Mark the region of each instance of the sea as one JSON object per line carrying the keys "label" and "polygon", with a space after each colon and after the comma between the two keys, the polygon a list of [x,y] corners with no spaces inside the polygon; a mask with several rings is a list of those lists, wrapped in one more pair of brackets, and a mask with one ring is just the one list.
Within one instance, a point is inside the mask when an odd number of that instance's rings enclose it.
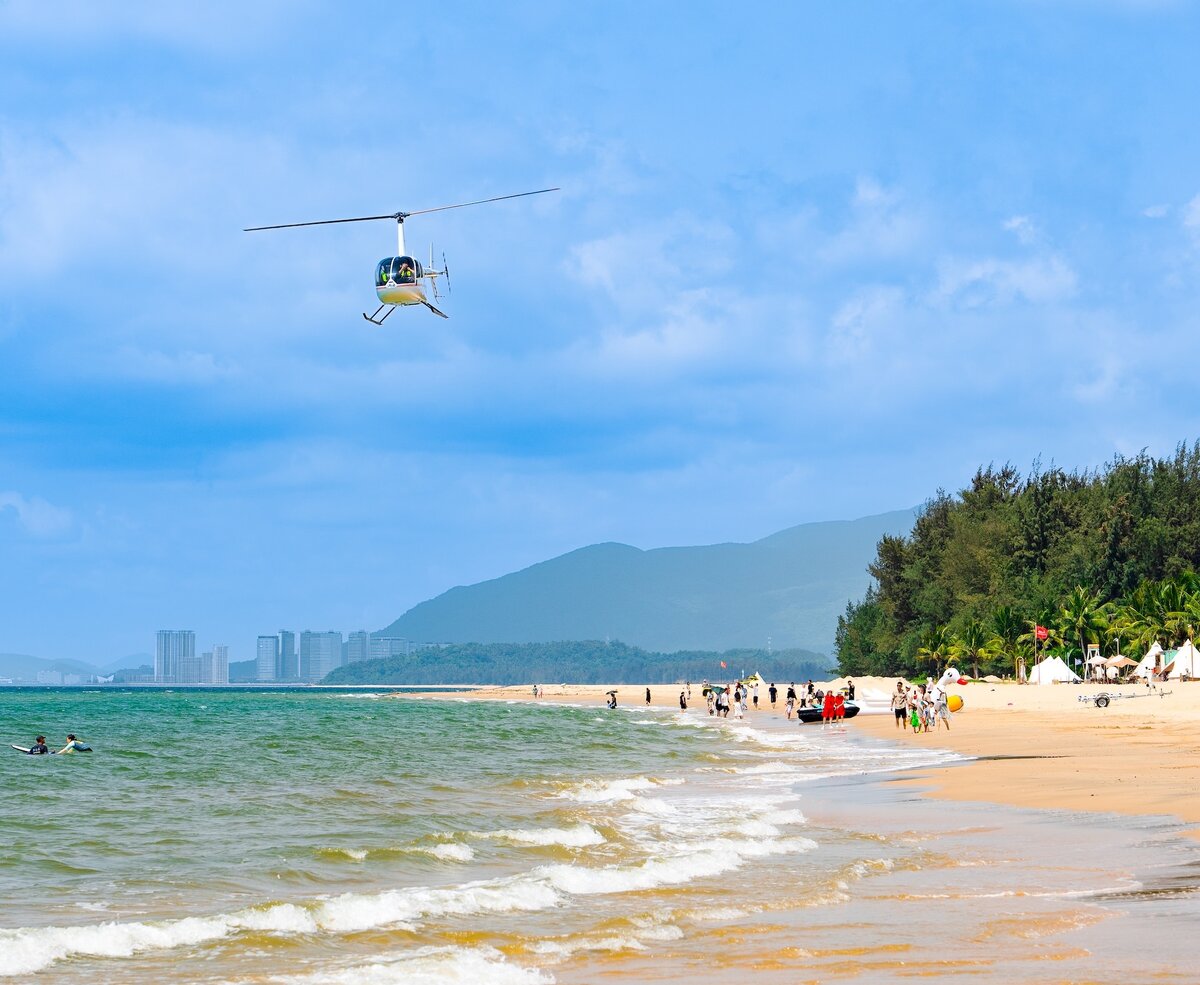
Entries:
{"label": "sea", "polygon": [[794,723],[766,710],[740,722],[671,707],[677,694],[666,687],[648,709],[402,697],[364,691],[82,690],[25,688],[0,691],[0,722],[9,741],[25,745],[39,732],[58,745],[73,731],[95,751],[65,757],[0,757],[0,978],[44,983],[279,983],[283,985],[405,985],[635,982],[798,983],[936,981],[985,982],[1200,982],[1200,964],[1191,953],[1200,905],[1200,846],[1170,817],[1127,818],[940,802],[897,780],[962,759],[910,734],[895,743]]}

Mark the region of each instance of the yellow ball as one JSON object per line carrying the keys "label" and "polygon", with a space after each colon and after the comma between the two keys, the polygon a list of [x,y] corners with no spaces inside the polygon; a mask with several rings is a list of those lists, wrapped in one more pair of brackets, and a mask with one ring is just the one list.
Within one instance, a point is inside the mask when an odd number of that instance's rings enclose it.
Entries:
{"label": "yellow ball", "polygon": [[964,706],[964,702],[962,697],[958,695],[949,695],[947,701],[948,708],[952,713],[960,711]]}

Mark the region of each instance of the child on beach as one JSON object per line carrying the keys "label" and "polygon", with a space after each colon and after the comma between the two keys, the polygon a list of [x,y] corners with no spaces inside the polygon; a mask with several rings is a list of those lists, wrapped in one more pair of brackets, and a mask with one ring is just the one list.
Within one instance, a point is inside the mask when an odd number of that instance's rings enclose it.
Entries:
{"label": "child on beach", "polygon": [[795,706],[796,700],[794,695],[787,699],[785,706],[785,715],[787,720],[791,719]]}

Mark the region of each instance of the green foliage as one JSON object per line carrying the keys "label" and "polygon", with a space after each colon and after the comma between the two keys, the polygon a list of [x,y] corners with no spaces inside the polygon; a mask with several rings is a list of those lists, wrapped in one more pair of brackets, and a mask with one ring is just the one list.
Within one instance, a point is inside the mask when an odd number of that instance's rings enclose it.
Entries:
{"label": "green foliage", "polygon": [[358,662],[335,669],[321,682],[327,684],[487,684],[506,685],[526,683],[637,683],[664,684],[687,680],[730,680],[742,673],[760,672],[765,678],[786,681],[828,676],[830,660],[806,649],[769,652],[755,649],[735,649],[720,653],[707,651],[653,652],[614,641],[569,641],[542,643],[459,644],[419,648],[410,655]]}
{"label": "green foliage", "polygon": [[951,497],[940,490],[924,507],[909,537],[883,536],[869,570],[876,584],[839,619],[836,643],[842,673],[926,674],[953,658],[977,673],[1013,673],[1019,662],[1034,657],[1036,625],[1048,627],[1051,638],[1039,647],[1072,658],[1096,643],[1107,653],[1116,652],[1118,642],[1139,649],[1157,637],[1168,645],[1200,633],[1200,494],[1200,444],[1179,446],[1172,458],[1118,457],[1098,472],[1066,472],[1036,464],[1026,477],[1011,467],[979,469],[968,488]]}

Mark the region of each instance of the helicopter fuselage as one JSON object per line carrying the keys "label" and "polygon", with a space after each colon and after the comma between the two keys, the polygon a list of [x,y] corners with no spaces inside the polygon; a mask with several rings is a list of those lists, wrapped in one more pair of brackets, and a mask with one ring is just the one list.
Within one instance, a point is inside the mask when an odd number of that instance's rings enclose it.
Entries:
{"label": "helicopter fuselage", "polygon": [[426,292],[420,281],[426,275],[422,266],[415,258],[405,256],[384,258],[377,265],[375,279],[376,292],[381,303],[396,305],[427,304]]}

